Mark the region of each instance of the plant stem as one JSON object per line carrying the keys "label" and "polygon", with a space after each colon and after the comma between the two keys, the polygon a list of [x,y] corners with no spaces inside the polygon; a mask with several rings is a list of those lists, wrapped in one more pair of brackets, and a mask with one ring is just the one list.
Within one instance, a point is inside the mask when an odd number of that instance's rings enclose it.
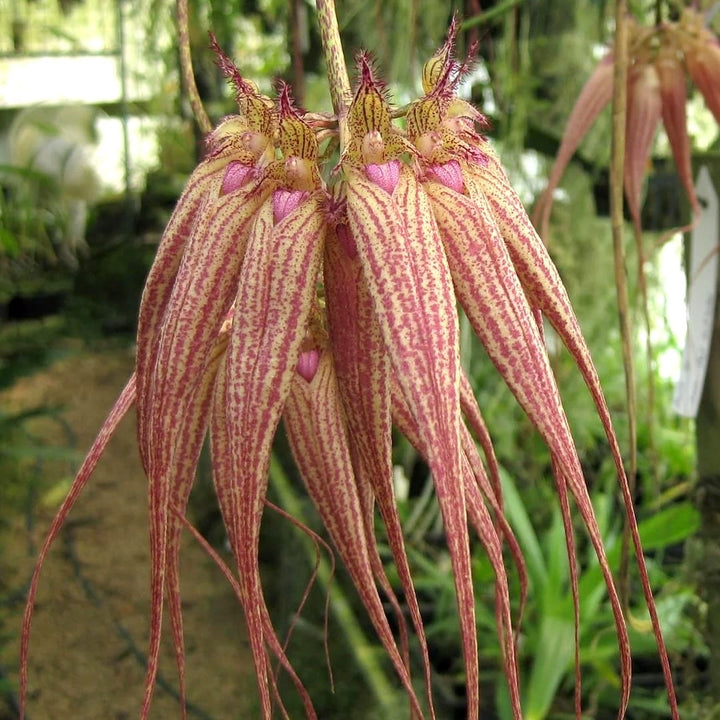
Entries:
{"label": "plant stem", "polygon": [[[626,18],[627,10],[626,0],[616,0],[612,113],[612,133],[610,179],[610,205],[618,311],[625,373],[630,459],[628,478],[631,495],[634,495],[637,469],[637,442],[635,384],[632,343],[623,230],[623,170],[624,166],[627,100],[628,34]],[[629,530],[626,522],[623,538],[620,568],[619,589],[620,596],[627,610],[629,599],[629,575],[628,570]]]}
{"label": "plant stem", "polygon": [[195,80],[192,64],[189,30],[188,13],[188,0],[177,0],[177,14],[176,19],[178,31],[180,67],[183,81],[194,117],[201,131],[206,134],[212,130],[212,124],[200,97]]}
{"label": "plant stem", "polygon": [[339,123],[341,149],[345,147],[347,134],[346,118],[347,110],[352,99],[352,95],[335,11],[334,0],[317,0],[317,15],[323,50],[328,76],[331,97],[335,114]]}

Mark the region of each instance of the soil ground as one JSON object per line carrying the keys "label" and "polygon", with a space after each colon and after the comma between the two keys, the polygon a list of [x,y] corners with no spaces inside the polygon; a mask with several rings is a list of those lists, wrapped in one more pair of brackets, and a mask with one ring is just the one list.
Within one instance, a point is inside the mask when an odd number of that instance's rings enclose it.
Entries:
{"label": "soil ground", "polygon": [[[43,570],[32,628],[29,673],[29,720],[123,720],[137,717],[143,693],[148,622],[149,578],[146,480],[139,461],[135,438],[135,420],[133,410],[123,422],[76,507]],[[190,719],[227,720],[252,717],[255,687],[242,616],[237,600],[214,564],[186,532],[183,554],[182,586],[187,654],[187,679]],[[79,451],[86,451],[133,368],[133,357],[129,350],[98,353],[77,352],[30,377],[24,378],[0,396],[0,404],[8,411],[42,405],[63,405],[63,417]],[[33,566],[36,553],[63,493],[53,492],[35,505],[31,518],[13,517],[0,533],[0,586],[15,591],[17,600],[0,609],[0,665],[16,688],[18,660],[18,640],[23,608],[22,597]],[[156,691],[150,718],[164,720],[181,716],[176,695],[177,678],[168,628],[160,669],[161,685]],[[67,436],[56,421],[35,426],[34,430],[51,443],[67,443]],[[42,472],[63,474],[62,468],[49,461]]]}

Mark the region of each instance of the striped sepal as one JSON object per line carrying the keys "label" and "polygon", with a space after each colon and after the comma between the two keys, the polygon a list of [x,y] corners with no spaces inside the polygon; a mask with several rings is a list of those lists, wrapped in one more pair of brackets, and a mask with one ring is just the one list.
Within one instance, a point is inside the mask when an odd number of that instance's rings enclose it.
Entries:
{"label": "striped sepal", "polygon": [[244,597],[244,607],[260,688],[264,714],[269,704],[265,650],[255,640],[262,637],[262,597],[258,561],[259,532],[267,484],[271,445],[290,386],[315,298],[325,230],[325,214],[318,194],[306,200],[277,224],[273,224],[272,203],[264,206],[257,218],[248,242],[247,252],[238,283],[233,327],[227,353],[227,419],[233,470],[224,477],[218,476],[218,493],[231,492],[234,499],[229,516],[228,534],[232,544]]}
{"label": "striped sepal", "polygon": [[473,200],[437,183],[428,183],[427,186],[446,249],[458,297],[474,329],[503,378],[547,444],[560,472],[557,484],[563,503],[566,484],[574,496],[601,566],[615,617],[621,660],[622,694],[621,706],[624,712],[629,697],[630,651],[627,631],[606,555],[566,417],[536,322],[488,204],[479,197]]}
{"label": "striped sepal", "polygon": [[408,669],[399,651],[389,625],[375,584],[367,534],[364,529],[365,521],[353,472],[343,408],[338,390],[331,354],[325,350],[320,356],[317,371],[309,382],[296,373],[284,413],[284,424],[294,457],[309,493],[353,581],[377,634],[388,654],[409,696],[413,713],[419,719],[425,717],[412,685]]}
{"label": "striped sepal", "polygon": [[[385,524],[388,541],[421,649],[430,714],[434,717],[428,649],[418,603],[409,567],[393,486],[392,449],[389,382],[391,367],[359,260],[350,257],[334,233],[329,233],[325,251],[324,281],[330,342],[339,389],[347,420],[351,457],[361,500],[368,495],[376,501]],[[373,537],[371,504],[364,507],[368,540]],[[347,226],[341,226],[337,232],[349,233]],[[346,244],[353,242],[346,235]]]}
{"label": "striped sepal", "polygon": [[459,446],[458,323],[451,279],[427,198],[410,169],[403,168],[392,197],[360,172],[346,167],[347,216],[384,340],[404,396],[418,424],[433,475],[445,526],[454,572],[467,675],[469,716],[478,714],[478,667],[474,603]]}

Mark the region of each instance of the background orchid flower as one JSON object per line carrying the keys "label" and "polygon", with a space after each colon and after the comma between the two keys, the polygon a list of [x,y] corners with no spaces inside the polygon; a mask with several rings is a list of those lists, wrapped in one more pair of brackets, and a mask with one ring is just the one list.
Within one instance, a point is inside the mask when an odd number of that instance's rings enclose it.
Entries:
{"label": "background orchid flower", "polygon": [[712,113],[718,123],[720,123],[720,90],[717,79],[720,71],[720,41],[705,24],[705,18],[703,14],[697,12],[692,8],[685,8],[679,21],[680,37],[680,42],[687,70],[693,82],[701,92],[708,108]]}
{"label": "background orchid flower", "polygon": [[[687,79],[691,79],[701,93],[708,108],[720,123],[720,95],[717,78],[720,67],[720,46],[716,37],[705,25],[704,15],[688,6],[677,22],[665,22],[653,28],[640,26],[630,21],[628,88],[628,103],[624,184],[629,210],[637,231],[641,228],[640,218],[642,185],[660,118],[669,141],[676,168],[694,214],[700,210],[695,194],[690,167],[690,145],[686,123]],[[532,220],[543,238],[547,238],[553,195],[572,156],[601,111],[611,100],[613,55],[611,50],[599,63],[581,90],[568,120],[547,185],[535,207]]]}
{"label": "background orchid flower", "polygon": [[[293,105],[288,87],[280,84],[276,101],[264,96],[218,50],[220,66],[235,88],[239,114],[223,120],[208,138],[208,155],[193,173],[166,230],[147,281],[140,311],[136,371],[106,422],[51,529],[32,580],[23,632],[22,661],[26,667],[32,610],[43,558],[121,417],[137,403],[139,447],[149,485],[151,572],[150,640],[141,718],[148,717],[155,683],[165,602],[169,609],[184,714],[184,652],[179,583],[179,537],[202,443],[209,436],[216,493],[231,549],[257,680],[262,719],[272,718],[274,706],[287,717],[277,686],[272,656],[293,679],[309,719],[318,715],[272,624],[261,579],[258,555],[273,439],[283,423],[298,470],[407,695],[412,718],[435,718],[429,650],[394,495],[392,459],[393,424],[412,443],[430,468],[441,514],[456,594],[469,720],[480,714],[480,675],[471,556],[471,528],[485,549],[495,576],[495,617],[514,719],[523,718],[517,644],[528,582],[520,547],[506,518],[491,435],[460,365],[459,303],[493,363],[550,450],[565,531],[576,624],[579,616],[578,574],[570,499],[572,495],[600,564],[614,616],[621,660],[618,717],[624,717],[631,689],[631,655],[627,629],[574,442],[543,341],[542,314],[556,326],[588,384],[612,448],[663,668],[673,719],[678,717],[673,686],[617,443],[597,375],[562,282],[490,145],[476,132],[484,117],[454,92],[467,64],[454,59],[455,23],[446,42],[423,68],[424,96],[409,106],[404,130],[394,122],[387,91],[364,54],[359,56],[355,94],[335,89],[340,154],[333,172],[319,158],[317,134],[327,133]],[[417,691],[412,677],[408,633],[399,602],[382,566],[375,537],[378,508],[421,655],[424,695]],[[507,545],[520,580],[519,613],[514,617],[504,550]],[[380,591],[388,597],[400,621],[397,639],[383,610]],[[576,651],[576,717],[581,714],[580,656]],[[328,5],[319,2],[321,21],[328,34]],[[28,677],[23,670],[21,693],[24,708]]]}

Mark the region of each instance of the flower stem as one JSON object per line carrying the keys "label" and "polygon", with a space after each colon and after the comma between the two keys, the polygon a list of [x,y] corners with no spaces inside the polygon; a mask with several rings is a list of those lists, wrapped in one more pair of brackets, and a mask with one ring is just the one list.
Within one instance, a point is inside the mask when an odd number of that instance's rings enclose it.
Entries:
{"label": "flower stem", "polygon": [[335,11],[334,0],[317,0],[317,15],[322,44],[327,70],[333,108],[338,120],[340,135],[341,149],[345,146],[345,139],[347,132],[345,119],[348,107],[352,99],[352,95]]}
{"label": "flower stem", "polygon": [[[628,476],[630,491],[634,496],[637,468],[637,439],[634,365],[632,349],[632,337],[627,282],[623,230],[623,178],[627,101],[628,33],[626,18],[627,6],[625,0],[616,0],[614,58],[611,164],[610,179],[610,208],[613,240],[615,276],[626,388],[630,460]],[[619,591],[627,613],[629,603],[629,574],[628,570],[629,532],[626,524],[623,539],[619,577]]]}
{"label": "flower stem", "polygon": [[183,82],[184,82],[189,102],[196,121],[201,131],[206,134],[212,130],[212,123],[205,109],[199,94],[193,73],[189,32],[188,9],[188,0],[177,0],[176,20],[178,31],[180,68]]}

